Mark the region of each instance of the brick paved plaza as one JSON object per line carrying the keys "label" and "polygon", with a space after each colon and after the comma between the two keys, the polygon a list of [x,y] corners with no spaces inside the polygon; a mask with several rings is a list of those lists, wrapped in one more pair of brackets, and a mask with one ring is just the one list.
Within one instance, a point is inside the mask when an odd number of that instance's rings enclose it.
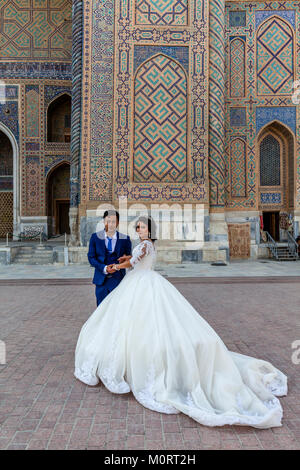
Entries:
{"label": "brick paved plaza", "polygon": [[276,282],[259,279],[250,281],[236,282],[232,279],[183,279],[171,280],[219,334],[229,349],[270,361],[288,375],[289,395],[280,399],[284,410],[283,427],[261,430],[248,427],[230,426],[215,428],[202,426],[184,415],[163,415],[146,409],[136,402],[132,394],[116,395],[106,390],[103,385],[89,387],[75,379],[73,375],[75,345],[82,325],[95,308],[94,288],[88,280],[74,280],[72,284],[63,280],[26,285],[18,280],[0,281],[0,339],[6,343],[7,353],[7,365],[0,365],[0,449],[238,449],[300,449],[300,365],[293,364],[291,342],[300,340],[299,303],[300,278],[291,279],[277,278]]}

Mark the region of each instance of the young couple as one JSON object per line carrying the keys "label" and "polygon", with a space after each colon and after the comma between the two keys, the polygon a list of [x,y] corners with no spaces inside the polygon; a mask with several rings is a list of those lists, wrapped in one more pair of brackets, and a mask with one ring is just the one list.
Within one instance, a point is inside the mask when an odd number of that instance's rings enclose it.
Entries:
{"label": "young couple", "polygon": [[[96,285],[97,307],[80,331],[75,353],[75,377],[88,385],[95,386],[101,381],[112,393],[133,393],[136,399],[145,407],[155,411],[169,414],[182,412],[204,425],[210,426],[235,425],[246,425],[258,428],[268,428],[281,426],[282,408],[277,396],[287,395],[287,377],[269,362],[229,351],[218,335],[173,285],[154,270],[156,251],[154,244],[156,239],[156,227],[151,217],[140,217],[135,224],[141,242],[131,251],[130,238],[115,231],[118,224],[118,214],[110,212],[104,214],[105,231],[93,234],[91,238],[88,257],[91,265],[95,267],[95,275],[93,281]],[[126,274],[124,268],[130,268]]]}

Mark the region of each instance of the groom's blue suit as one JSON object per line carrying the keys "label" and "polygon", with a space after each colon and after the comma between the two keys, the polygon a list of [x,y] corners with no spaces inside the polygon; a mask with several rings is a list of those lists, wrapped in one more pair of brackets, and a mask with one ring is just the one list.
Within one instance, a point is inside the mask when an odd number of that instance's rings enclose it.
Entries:
{"label": "groom's blue suit", "polygon": [[130,255],[132,246],[131,245],[130,237],[123,234],[120,235],[118,231],[116,232],[117,236],[117,240],[113,252],[109,252],[105,243],[105,230],[92,234],[89,245],[88,258],[90,263],[95,269],[93,280],[93,282],[96,286],[97,307],[101,302],[121,281],[126,273],[125,269],[122,269],[112,274],[104,274],[104,267],[110,264],[118,263],[118,258],[124,255]]}

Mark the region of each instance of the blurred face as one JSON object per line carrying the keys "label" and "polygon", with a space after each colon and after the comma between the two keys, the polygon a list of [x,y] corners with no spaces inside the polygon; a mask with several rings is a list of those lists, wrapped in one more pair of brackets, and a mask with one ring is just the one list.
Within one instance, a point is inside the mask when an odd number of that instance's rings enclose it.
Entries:
{"label": "blurred face", "polygon": [[147,239],[149,234],[148,227],[146,224],[140,221],[137,223],[136,230],[138,234],[141,239]]}
{"label": "blurred face", "polygon": [[105,231],[110,234],[114,234],[118,225],[118,220],[116,215],[109,215],[105,217],[104,220]]}

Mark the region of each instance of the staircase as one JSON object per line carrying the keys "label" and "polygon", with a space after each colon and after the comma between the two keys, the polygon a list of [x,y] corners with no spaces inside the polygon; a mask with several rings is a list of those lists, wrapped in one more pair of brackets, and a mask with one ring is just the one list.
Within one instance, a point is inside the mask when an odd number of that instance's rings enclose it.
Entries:
{"label": "staircase", "polygon": [[268,242],[268,248],[272,257],[278,261],[295,261],[299,259],[298,252],[298,247],[296,242],[294,238],[288,233],[288,242],[285,244],[280,244],[274,241],[270,234],[266,231],[267,238]]}
{"label": "staircase", "polygon": [[277,254],[278,256],[277,260],[280,261],[296,261],[298,258],[296,254],[295,253],[291,253],[288,247],[289,246],[277,246]]}
{"label": "staircase", "polygon": [[21,246],[18,251],[16,255],[12,261],[13,264],[34,265],[38,265],[53,264],[53,250],[51,247],[47,247],[42,245],[41,246]]}

